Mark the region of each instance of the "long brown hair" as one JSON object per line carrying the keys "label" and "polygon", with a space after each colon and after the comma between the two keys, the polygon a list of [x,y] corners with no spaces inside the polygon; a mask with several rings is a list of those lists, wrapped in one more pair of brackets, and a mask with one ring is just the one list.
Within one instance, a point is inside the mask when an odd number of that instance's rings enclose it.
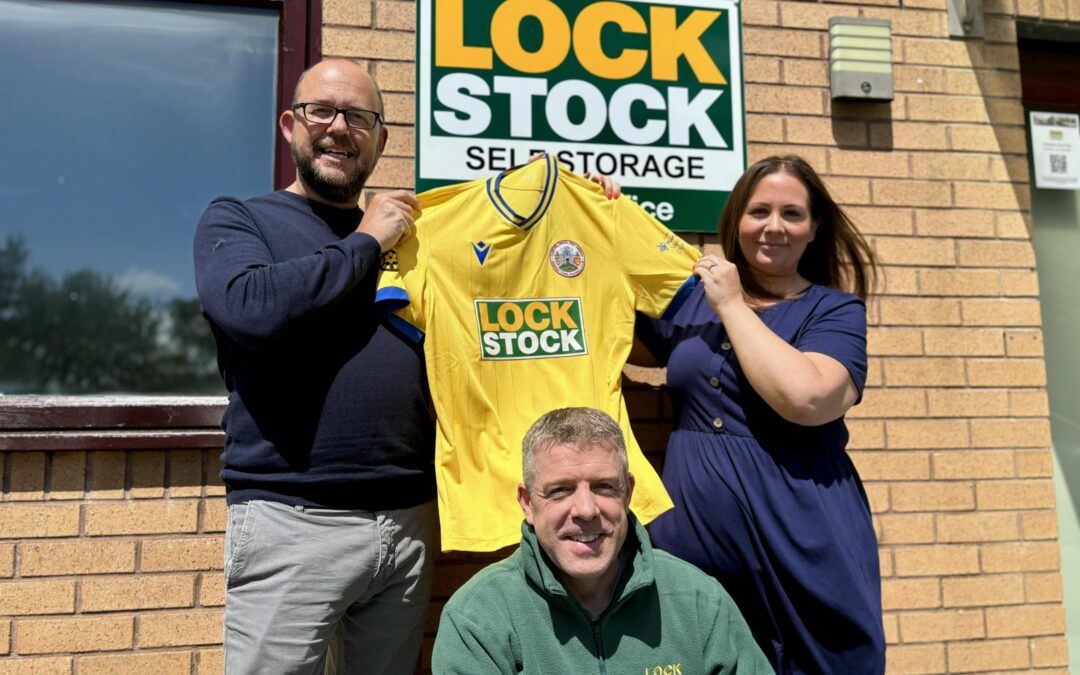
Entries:
{"label": "long brown hair", "polygon": [[808,191],[810,216],[817,223],[814,239],[809,243],[798,264],[798,273],[813,283],[854,293],[864,300],[871,294],[877,275],[877,261],[872,249],[843,210],[834,200],[813,168],[798,155],[769,156],[750,166],[737,181],[720,218],[719,233],[725,257],[736,265],[744,289],[752,296],[767,298],[779,297],[763,287],[753,274],[739,244],[739,226],[751,197],[759,182],[768,175],[783,172],[799,180]]}

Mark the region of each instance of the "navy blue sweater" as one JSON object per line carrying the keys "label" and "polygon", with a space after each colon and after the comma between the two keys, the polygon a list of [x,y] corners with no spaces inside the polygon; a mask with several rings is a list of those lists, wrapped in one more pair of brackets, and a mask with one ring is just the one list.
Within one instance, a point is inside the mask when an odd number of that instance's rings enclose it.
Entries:
{"label": "navy blue sweater", "polygon": [[376,313],[372,306],[381,250],[373,236],[354,232],[362,214],[359,208],[343,210],[322,205],[283,190],[247,201],[217,198],[203,214],[195,235],[194,252],[197,291],[216,340],[219,368],[230,396],[222,422],[226,435],[222,474],[231,504],[261,498],[293,504],[377,510],[411,507],[434,497],[433,430],[421,349],[399,335]]}

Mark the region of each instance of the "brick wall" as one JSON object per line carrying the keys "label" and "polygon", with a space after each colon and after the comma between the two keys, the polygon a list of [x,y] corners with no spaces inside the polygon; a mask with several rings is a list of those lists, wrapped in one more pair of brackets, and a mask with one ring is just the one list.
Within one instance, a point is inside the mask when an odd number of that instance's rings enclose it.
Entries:
{"label": "brick wall", "polygon": [[[987,38],[970,41],[948,39],[944,0],[881,0],[831,3],[748,0],[743,4],[747,125],[750,160],[782,151],[802,154],[820,170],[833,193],[850,211],[885,263],[882,293],[870,306],[870,381],[864,402],[850,413],[851,450],[870,495],[880,542],[889,673],[1068,672],[1035,263],[1029,236],[1029,197],[1015,24],[1017,18],[1080,22],[1077,0],[986,0]],[[214,451],[11,452],[2,455],[4,483],[0,515],[0,656],[0,672],[220,672],[221,538],[225,518]],[[395,1],[324,0],[323,53],[365,60],[384,89],[391,142],[370,183],[373,190],[413,185],[415,4]],[[892,20],[897,98],[890,104],[836,104],[828,98],[827,18],[858,14]],[[661,462],[671,410],[657,372],[633,370],[629,401],[638,439]],[[452,555],[440,558],[423,668],[442,604],[451,592],[492,557]],[[716,250],[716,237],[694,236],[697,245]]]}

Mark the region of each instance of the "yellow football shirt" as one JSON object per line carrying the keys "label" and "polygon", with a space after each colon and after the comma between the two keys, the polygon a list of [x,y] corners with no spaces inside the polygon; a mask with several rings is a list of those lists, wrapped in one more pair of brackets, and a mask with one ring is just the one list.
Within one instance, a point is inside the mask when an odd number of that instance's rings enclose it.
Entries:
{"label": "yellow football shirt", "polygon": [[603,410],[618,421],[626,437],[630,469],[637,479],[631,507],[644,523],[673,506],[664,488],[633,437],[621,389],[622,370],[632,345],[635,310],[656,318],[675,309],[692,286],[691,267],[700,254],[627,198],[608,200],[598,186],[562,168],[551,155],[496,177],[434,189],[418,196],[423,210],[414,235],[384,257],[377,300],[398,327],[416,339],[424,338],[428,376],[437,415],[436,464],[443,550],[490,551],[519,541],[522,514],[514,495],[521,478],[521,440],[531,424],[550,409],[585,405]]}

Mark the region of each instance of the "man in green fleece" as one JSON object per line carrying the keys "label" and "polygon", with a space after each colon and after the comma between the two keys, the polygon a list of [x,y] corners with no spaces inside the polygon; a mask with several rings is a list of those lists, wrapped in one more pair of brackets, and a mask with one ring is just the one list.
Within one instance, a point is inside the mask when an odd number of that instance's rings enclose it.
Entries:
{"label": "man in green fleece", "polygon": [[437,675],[610,673],[616,675],[773,674],[736,606],[720,584],[691,565],[651,547],[647,533],[628,508],[635,481],[629,470],[624,440],[618,425],[608,414],[589,408],[566,408],[547,413],[530,428],[523,442],[523,481],[517,495],[525,516],[521,546],[508,558],[485,568],[456,592],[443,611],[434,648],[432,670]]}

